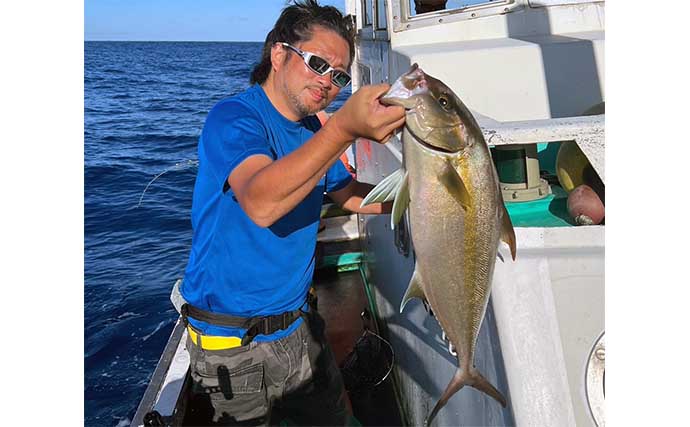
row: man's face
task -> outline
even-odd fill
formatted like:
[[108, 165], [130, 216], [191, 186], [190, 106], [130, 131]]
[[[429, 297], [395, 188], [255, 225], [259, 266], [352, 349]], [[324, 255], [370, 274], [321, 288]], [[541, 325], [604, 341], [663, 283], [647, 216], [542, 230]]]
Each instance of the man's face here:
[[[286, 47], [280, 47], [286, 51], [287, 59], [278, 76], [291, 108], [298, 116], [303, 117], [314, 114], [323, 109], [332, 102], [341, 89], [331, 82], [332, 71], [321, 77], [310, 69], [299, 55]], [[309, 41], [295, 42], [295, 47], [315, 54], [326, 60], [332, 67], [346, 71], [349, 64], [349, 47], [347, 41], [336, 33], [319, 26], [315, 26], [312, 32], [312, 37]]]

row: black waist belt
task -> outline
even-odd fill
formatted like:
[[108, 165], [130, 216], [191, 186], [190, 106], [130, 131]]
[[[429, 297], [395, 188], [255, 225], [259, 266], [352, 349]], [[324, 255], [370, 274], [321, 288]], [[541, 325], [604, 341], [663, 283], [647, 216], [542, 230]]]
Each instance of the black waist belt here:
[[[290, 312], [286, 312], [276, 315], [264, 316], [247, 318], [215, 313], [200, 309], [185, 302], [181, 308], [181, 314], [186, 327], [188, 323], [187, 317], [217, 326], [243, 328], [247, 330], [245, 335], [243, 336], [241, 345], [247, 345], [258, 335], [269, 335], [286, 328], [305, 313], [301, 308]], [[313, 307], [311, 294], [308, 294], [307, 302]]]

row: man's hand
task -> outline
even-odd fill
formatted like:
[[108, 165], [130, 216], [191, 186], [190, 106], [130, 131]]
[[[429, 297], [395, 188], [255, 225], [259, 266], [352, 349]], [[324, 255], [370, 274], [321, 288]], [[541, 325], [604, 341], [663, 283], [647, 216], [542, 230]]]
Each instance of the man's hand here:
[[345, 187], [337, 191], [328, 193], [329, 197], [344, 209], [353, 212], [367, 214], [374, 214], [391, 213], [393, 202], [377, 203], [373, 203], [361, 208], [361, 202], [374, 187], [374, 185], [353, 180]]
[[385, 106], [379, 102], [379, 98], [389, 90], [390, 85], [386, 83], [375, 85], [363, 86], [353, 94], [337, 112], [332, 115], [326, 126], [330, 127], [347, 141], [352, 141], [358, 137], [362, 137], [384, 143], [388, 141], [396, 130], [404, 125], [405, 117], [405, 111], [403, 107], [397, 106]]

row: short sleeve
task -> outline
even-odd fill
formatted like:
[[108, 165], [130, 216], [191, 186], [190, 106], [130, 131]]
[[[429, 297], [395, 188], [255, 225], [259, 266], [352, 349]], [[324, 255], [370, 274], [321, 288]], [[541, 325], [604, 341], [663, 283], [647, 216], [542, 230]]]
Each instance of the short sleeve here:
[[200, 154], [216, 176], [224, 183], [236, 166], [249, 156], [257, 154], [262, 154], [275, 158], [268, 141], [265, 128], [256, 111], [239, 102], [228, 101], [217, 105], [210, 111], [202, 133], [200, 144]]
[[325, 191], [329, 193], [337, 191], [343, 188], [349, 184], [353, 179], [351, 174], [349, 173], [340, 159], [338, 159], [328, 170], [326, 176], [326, 186]]

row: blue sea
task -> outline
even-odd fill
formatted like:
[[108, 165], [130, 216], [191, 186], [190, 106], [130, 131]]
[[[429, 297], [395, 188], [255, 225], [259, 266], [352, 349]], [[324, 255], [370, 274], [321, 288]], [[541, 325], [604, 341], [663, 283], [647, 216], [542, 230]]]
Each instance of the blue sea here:
[[[84, 49], [84, 216], [84, 322], [85, 326], [84, 377], [85, 426], [128, 426], [134, 414], [177, 318], [169, 299], [171, 287], [183, 274], [191, 244], [190, 212], [197, 157], [196, 146], [207, 113], [215, 103], [248, 87], [250, 71], [260, 56], [262, 43], [208, 42], [85, 42]], [[328, 111], [336, 110], [351, 95], [349, 89], [341, 92]], [[162, 173], [159, 177], [142, 193], [152, 179]]]

